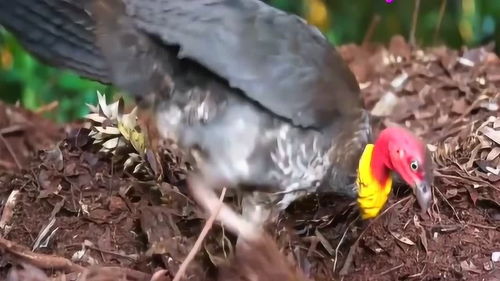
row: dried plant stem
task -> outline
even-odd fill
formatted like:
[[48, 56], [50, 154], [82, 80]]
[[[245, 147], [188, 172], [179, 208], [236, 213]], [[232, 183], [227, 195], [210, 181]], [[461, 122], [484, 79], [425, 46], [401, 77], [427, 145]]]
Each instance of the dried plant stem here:
[[384, 271], [379, 274], [378, 275], [378, 276], [382, 276], [387, 274], [400, 268], [404, 266], [404, 263], [400, 264], [396, 266]]
[[370, 42], [372, 38], [376, 28], [378, 25], [381, 19], [380, 15], [379, 14], [375, 14], [373, 18], [363, 39], [362, 44], [363, 46]]
[[179, 281], [184, 275], [187, 269], [187, 268], [198, 252], [206, 236], [211, 228], [219, 213], [219, 212], [223, 205], [223, 200], [226, 192], [226, 188], [224, 187], [219, 198], [219, 203], [215, 210], [211, 215], [205, 224], [202, 230], [193, 247], [188, 254], [186, 258], [182, 263], [180, 267], [173, 280], [174, 281]]
[[341, 238], [341, 239], [337, 245], [336, 250], [335, 248], [335, 253], [333, 269], [332, 271], [335, 272], [337, 264], [338, 256], [338, 254], [340, 247], [344, 240], [348, 231], [352, 226], [359, 218], [359, 216], [358, 215], [346, 228], [346, 229], [343, 234]]
[[410, 32], [410, 36], [409, 41], [412, 46], [414, 46], [416, 42], [415, 36], [417, 23], [418, 21], [418, 17], [420, 6], [420, 0], [415, 0], [415, 4], [413, 13], [412, 18], [412, 23]]
[[70, 272], [75, 271], [80, 273], [86, 270], [81, 266], [76, 264], [65, 258], [51, 255], [36, 253], [31, 251], [25, 247], [16, 243], [5, 239], [0, 236], [0, 252], [4, 251], [10, 254], [21, 261], [29, 263], [37, 267], [44, 269], [61, 269]]
[[59, 105], [59, 103], [58, 101], [54, 101], [50, 103], [42, 106], [37, 109], [34, 111], [36, 114], [40, 114], [40, 115], [47, 112], [51, 112], [55, 110]]
[[390, 206], [385, 209], [382, 213], [372, 220], [369, 224], [361, 233], [352, 245], [349, 251], [344, 264], [340, 271], [340, 275], [346, 276], [348, 272], [352, 263], [355, 251], [357, 248], [360, 240], [371, 227], [371, 226], [387, 213], [390, 210], [394, 207], [409, 200], [410, 199], [412, 195], [410, 195], [396, 202]]
[[463, 222], [458, 215], [458, 214], [453, 206], [447, 199], [441, 191], [440, 191], [438, 187], [435, 187], [435, 189], [438, 193], [448, 205], [452, 210], [454, 215], [459, 222]]
[[433, 40], [435, 44], [437, 42], [437, 38], [439, 33], [446, 8], [447, 4], [447, 0], [441, 0], [441, 4], [439, 13], [438, 20], [435, 31]]
[[16, 165], [19, 170], [22, 170], [22, 166], [14, 151], [10, 145], [4, 137], [3, 134], [0, 133], [0, 140], [6, 148], [10, 155], [14, 161]]

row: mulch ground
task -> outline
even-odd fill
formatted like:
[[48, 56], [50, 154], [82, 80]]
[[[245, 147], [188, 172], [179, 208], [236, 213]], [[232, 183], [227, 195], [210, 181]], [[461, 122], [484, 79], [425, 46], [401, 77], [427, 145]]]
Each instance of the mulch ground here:
[[[215, 224], [188, 270], [190, 280], [274, 280], [269, 276], [252, 279], [250, 271], [266, 275], [264, 259], [272, 265], [280, 258], [299, 268], [310, 279], [321, 280], [500, 280], [500, 236], [500, 60], [488, 46], [474, 49], [452, 50], [445, 47], [426, 49], [413, 48], [397, 35], [388, 45], [346, 45], [339, 48], [360, 83], [367, 108], [379, 118], [380, 126], [401, 125], [408, 127], [428, 142], [434, 164], [434, 202], [429, 213], [421, 214], [411, 192], [404, 186], [396, 187], [383, 215], [369, 222], [360, 222], [352, 205], [338, 198], [312, 196], [295, 203], [281, 216], [278, 224], [269, 227], [269, 233], [282, 254], [274, 259], [264, 255], [258, 247], [238, 253], [234, 235]], [[85, 122], [57, 125], [19, 107], [0, 104], [0, 279], [33, 281], [52, 280], [171, 280], [198, 238], [206, 218], [191, 198], [186, 188], [186, 178], [190, 165], [180, 152], [156, 139], [153, 151], [139, 169], [123, 168], [123, 162], [98, 151]], [[163, 269], [162, 275], [151, 275]]]

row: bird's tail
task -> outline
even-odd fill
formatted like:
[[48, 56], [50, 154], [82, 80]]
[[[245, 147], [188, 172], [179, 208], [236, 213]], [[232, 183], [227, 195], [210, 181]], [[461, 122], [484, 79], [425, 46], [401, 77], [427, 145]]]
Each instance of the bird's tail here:
[[0, 0], [0, 24], [13, 34], [27, 50], [47, 64], [57, 67], [71, 70], [84, 77], [106, 83], [110, 82], [106, 65], [101, 53], [94, 43], [94, 22], [83, 6], [89, 1], [87, 0]]

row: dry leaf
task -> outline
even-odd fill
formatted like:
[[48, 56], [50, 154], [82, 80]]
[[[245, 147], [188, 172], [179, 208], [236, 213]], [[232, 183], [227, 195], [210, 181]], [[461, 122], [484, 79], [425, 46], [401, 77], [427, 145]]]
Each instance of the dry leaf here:
[[413, 241], [408, 238], [401, 235], [401, 234], [390, 231], [389, 231], [392, 236], [401, 242], [408, 245], [414, 246], [416, 244]]

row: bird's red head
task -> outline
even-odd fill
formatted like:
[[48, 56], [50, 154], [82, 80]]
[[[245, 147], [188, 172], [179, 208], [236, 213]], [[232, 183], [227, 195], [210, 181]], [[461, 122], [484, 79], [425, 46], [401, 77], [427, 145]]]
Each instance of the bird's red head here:
[[430, 186], [432, 179], [431, 161], [425, 144], [410, 132], [404, 128], [396, 127], [390, 127], [383, 130], [380, 134], [374, 146], [371, 167], [374, 176], [379, 182], [384, 183], [390, 175], [390, 171], [394, 171], [398, 173], [408, 185], [412, 187], [417, 198], [419, 204], [423, 210], [427, 210], [431, 200], [432, 194]]

